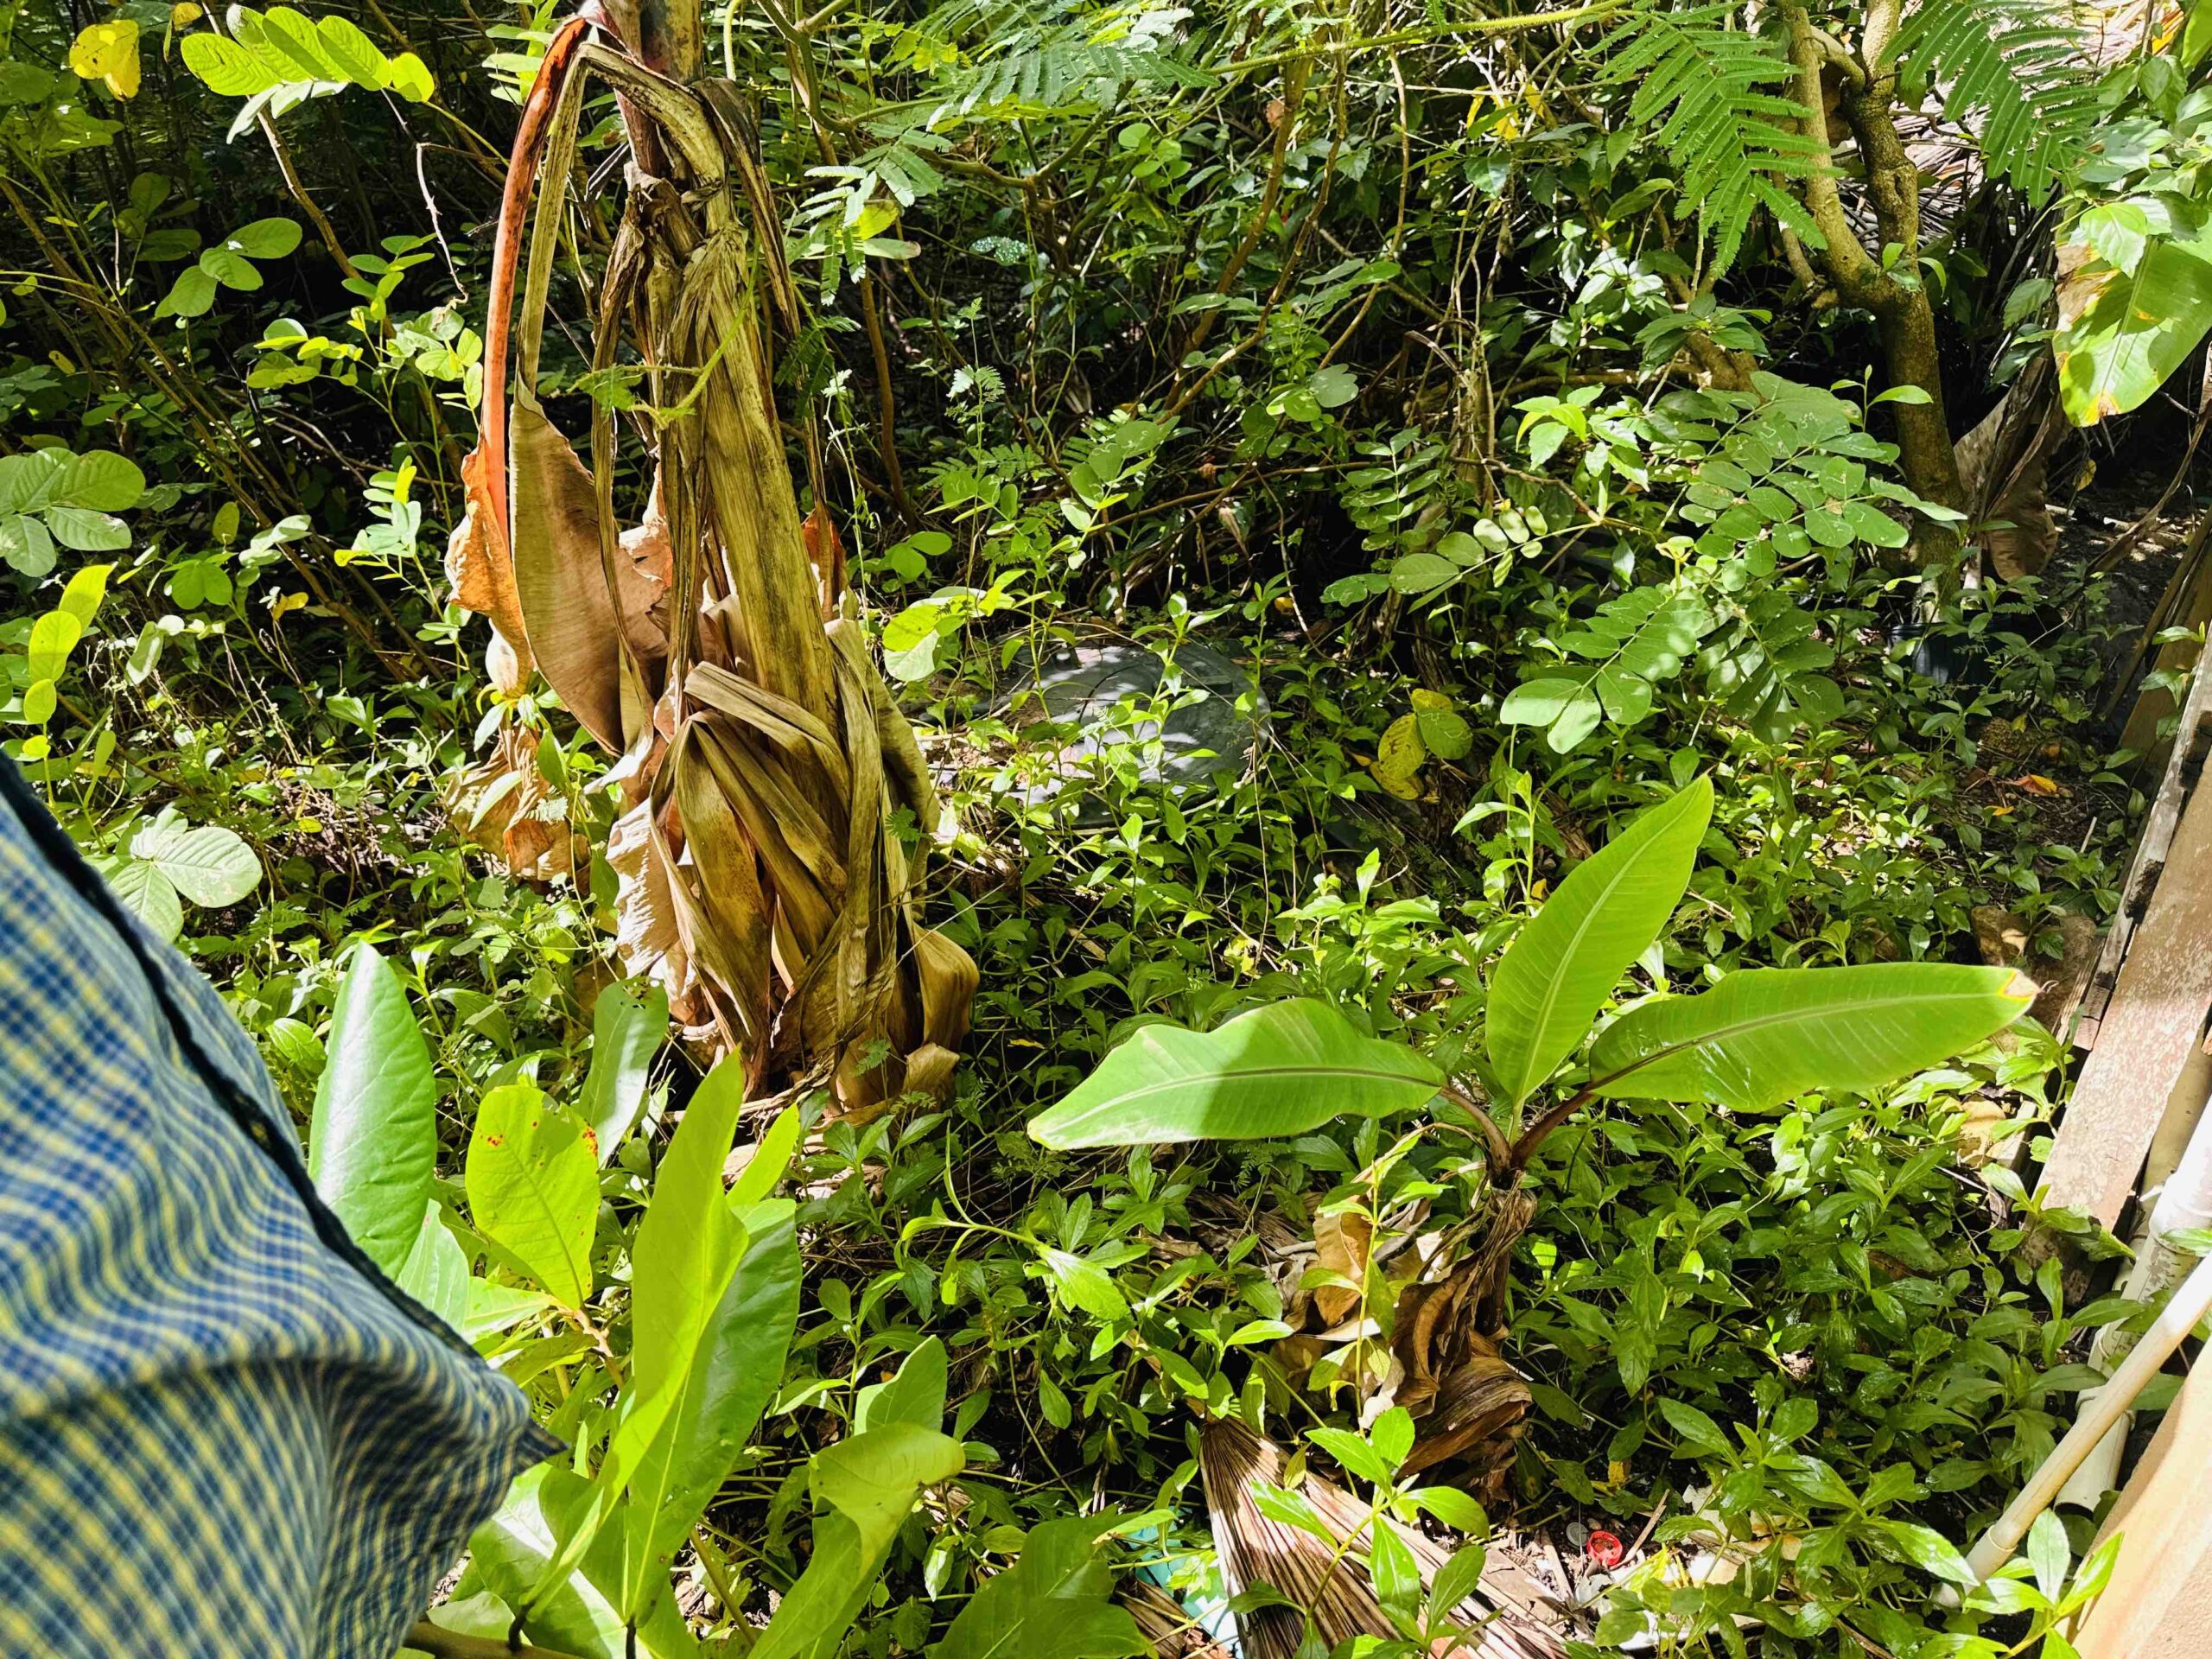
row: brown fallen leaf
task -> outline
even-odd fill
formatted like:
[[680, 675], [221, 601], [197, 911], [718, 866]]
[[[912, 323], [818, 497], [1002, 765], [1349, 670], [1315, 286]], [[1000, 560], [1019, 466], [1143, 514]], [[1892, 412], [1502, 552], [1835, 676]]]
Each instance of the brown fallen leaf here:
[[1360, 1287], [1365, 1280], [1373, 1230], [1368, 1217], [1354, 1212], [1325, 1214], [1314, 1222], [1314, 1269], [1326, 1271], [1352, 1281], [1352, 1285], [1315, 1285], [1313, 1302], [1325, 1326], [1340, 1323], [1363, 1299]]
[[[1376, 1599], [1365, 1570], [1342, 1548], [1301, 1528], [1272, 1520], [1260, 1510], [1254, 1495], [1258, 1485], [1282, 1485], [1289, 1464], [1281, 1447], [1233, 1419], [1217, 1419], [1200, 1433], [1198, 1464], [1224, 1578], [1234, 1596], [1266, 1585], [1311, 1611], [1323, 1640], [1331, 1648], [1357, 1635], [1393, 1637], [1397, 1632]], [[1477, 1592], [1459, 1605], [1452, 1616], [1470, 1629], [1464, 1638], [1440, 1640], [1432, 1652], [1440, 1659], [1564, 1659], [1563, 1614], [1526, 1576], [1502, 1564], [1484, 1568]], [[1247, 1659], [1294, 1659], [1303, 1634], [1303, 1620], [1293, 1609], [1268, 1605], [1238, 1615], [1239, 1627]], [[1341, 1487], [1309, 1472], [1295, 1489], [1338, 1541], [1356, 1539], [1370, 1525], [1374, 1506]], [[1426, 1587], [1450, 1555], [1448, 1548], [1417, 1531], [1383, 1519], [1408, 1546]]]

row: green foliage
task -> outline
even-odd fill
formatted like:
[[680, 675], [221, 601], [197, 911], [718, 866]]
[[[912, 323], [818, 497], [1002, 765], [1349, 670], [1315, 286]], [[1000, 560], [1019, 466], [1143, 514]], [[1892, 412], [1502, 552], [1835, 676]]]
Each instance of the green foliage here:
[[2062, 265], [2057, 293], [2058, 327], [2052, 342], [2063, 407], [2073, 423], [2085, 427], [2140, 407], [2190, 358], [2212, 325], [2212, 237], [2199, 180], [2212, 144], [2212, 89], [2187, 90], [2169, 59], [2152, 58], [2128, 67], [2106, 88], [2121, 112], [2067, 207], [2070, 222], [2059, 236]]
[[[370, 1260], [396, 1276], [424, 1237], [430, 1255], [441, 1254], [443, 1234], [431, 1201], [437, 1144], [435, 1115], [437, 1096], [430, 1057], [398, 976], [372, 945], [356, 945], [333, 1012], [326, 1061], [317, 1083], [308, 1141], [309, 1169], [319, 1192]], [[420, 1271], [432, 1269], [428, 1255]]]
[[427, 102], [435, 93], [435, 80], [421, 59], [410, 51], [388, 58], [348, 19], [333, 15], [313, 20], [293, 8], [278, 6], [264, 13], [234, 5], [227, 12], [228, 35], [205, 30], [184, 35], [180, 44], [180, 55], [191, 73], [219, 95], [246, 99], [229, 130], [233, 139], [264, 115], [276, 119], [311, 98], [330, 95], [352, 86], [391, 93], [412, 103]]
[[2032, 204], [2039, 205], [2074, 173], [2091, 143], [2100, 111], [2085, 29], [2065, 10], [2026, 0], [1992, 0], [1992, 3], [1967, 3], [1966, 0], [1921, 0], [1898, 31], [1894, 50], [1907, 66], [1910, 86], [1942, 88], [1945, 117], [1973, 130], [1991, 174], [2005, 175]]
[[[2035, 987], [2012, 970], [1912, 962], [1821, 969], [1746, 970], [1724, 976], [1703, 995], [1645, 1001], [1603, 1029], [1592, 1048], [1586, 1096], [1707, 1102], [1755, 1111], [1822, 1087], [1869, 1093], [1981, 1041], [2024, 1014]], [[1413, 1050], [1361, 1037], [1325, 1004], [1300, 999], [1244, 1014], [1205, 1036], [1148, 1025], [1123, 1044], [1064, 1102], [1030, 1122], [1031, 1136], [1051, 1147], [1295, 1136], [1341, 1113], [1399, 1114], [1426, 1100], [1438, 1085]], [[1492, 976], [1484, 1031], [1503, 1107], [1514, 1110], [1587, 1038], [1591, 1023], [1628, 966], [1645, 950], [1682, 897], [1713, 803], [1710, 785], [1704, 779], [1652, 810], [1575, 872], [1515, 941]]]
[[1012, 1567], [988, 1580], [961, 1611], [942, 1640], [931, 1649], [931, 1659], [995, 1659], [1046, 1648], [1074, 1659], [1121, 1659], [1153, 1651], [1127, 1610], [1108, 1599], [1115, 1580], [1098, 1552], [1098, 1535], [1116, 1523], [1113, 1516], [1067, 1516], [1031, 1529]]
[[1325, 1002], [1297, 999], [1249, 1012], [1203, 1035], [1159, 1025], [1143, 1027], [1065, 1101], [1031, 1122], [1030, 1133], [1043, 1144], [1059, 1149], [1219, 1139], [1273, 1138], [1301, 1133], [1345, 1112], [1374, 1115], [1411, 1109], [1431, 1098], [1442, 1079], [1437, 1069], [1402, 1046], [1366, 1038]]
[[1808, 217], [1785, 192], [1783, 182], [1810, 173], [1815, 147], [1799, 128], [1807, 112], [1792, 99], [1773, 90], [1792, 78], [1790, 61], [1772, 36], [1744, 28], [1737, 12], [1726, 4], [1677, 6], [1642, 0], [1602, 42], [1604, 82], [1631, 90], [1629, 119], [1649, 130], [1677, 169], [1683, 204], [1700, 215], [1713, 238], [1713, 266], [1724, 271], [1736, 260], [1752, 216], [1763, 205], [1802, 235], [1811, 229]]
[[1491, 1072], [1507, 1112], [1516, 1110], [1582, 1043], [1605, 1002], [1627, 969], [1652, 944], [1684, 893], [1713, 805], [1711, 781], [1701, 778], [1660, 806], [1649, 810], [1599, 853], [1578, 866], [1514, 940], [1491, 975], [1484, 1031]]
[[[0, 734], [75, 836], [224, 989], [316, 1154], [390, 1157], [417, 1202], [377, 1217], [378, 1258], [522, 1390], [563, 1452], [518, 1483], [434, 1617], [454, 1630], [609, 1659], [754, 1644], [825, 1658], [1063, 1645], [1134, 1651], [1109, 1592], [1136, 1564], [1193, 1608], [1218, 1601], [1217, 1549], [1188, 1463], [1194, 1413], [1248, 1421], [1374, 1499], [1384, 1523], [1346, 1548], [1391, 1610], [1371, 1659], [1433, 1647], [1484, 1565], [1481, 1507], [1403, 1472], [1422, 1421], [1379, 1401], [1386, 1342], [1339, 1344], [1294, 1392], [1278, 1355], [1323, 1290], [1389, 1324], [1393, 1272], [1478, 1228], [1495, 1198], [1495, 1141], [1466, 1102], [1533, 1125], [1589, 1089], [1608, 1046], [1680, 1028], [1641, 1069], [1678, 1100], [1567, 1115], [1517, 1177], [1538, 1208], [1499, 1294], [1537, 1409], [1491, 1503], [1527, 1526], [1571, 1518], [1746, 1558], [1730, 1584], [1629, 1584], [1619, 1619], [1681, 1651], [2037, 1642], [2050, 1554], [1936, 1631], [1925, 1595], [2063, 1427], [2098, 1307], [2072, 1307], [2015, 1252], [2037, 1210], [2005, 1167], [1955, 1170], [1964, 1107], [2034, 1153], [2065, 1084], [2058, 1045], [2028, 1024], [1951, 1053], [2018, 1004], [1963, 959], [1974, 905], [2007, 906], [2039, 953], [2117, 905], [2133, 780], [2098, 738], [2108, 631], [2140, 628], [2127, 585], [2085, 578], [2087, 514], [2044, 579], [1920, 594], [1899, 545], [1941, 512], [1904, 488], [1866, 315], [1793, 283], [1777, 227], [1802, 224], [1803, 151], [1772, 17], [1648, 3], [1563, 28], [1392, 2], [1371, 15], [950, 7], [822, 13], [793, 54], [765, 13], [705, 14], [708, 56], [758, 141], [804, 303], [772, 337], [795, 474], [850, 550], [843, 624], [881, 646], [945, 798], [925, 907], [983, 967], [951, 1090], [843, 1120], [801, 1078], [772, 1111], [695, 1063], [712, 1015], [627, 955], [637, 894], [599, 849], [630, 798], [554, 696], [491, 676], [439, 573], [481, 396], [496, 173], [554, 13], [493, 24], [412, 0], [355, 19], [146, 29], [135, 95], [111, 27], [73, 69], [79, 21], [31, 8], [4, 37], [0, 133], [21, 210], [0, 223], [0, 481], [103, 454], [130, 468], [132, 500], [11, 509], [0, 635]], [[1929, 240], [1884, 267], [1928, 289], [1957, 419], [2045, 346], [2054, 291], [2069, 385], [2153, 329], [2107, 296], [2199, 227], [2198, 73], [2185, 34], [2106, 77], [2107, 119], [2061, 169], [2071, 285], [2020, 235], [2037, 156], [2001, 132], [1969, 213], [1927, 184]], [[590, 341], [627, 156], [613, 105], [592, 103], [577, 165], [606, 189], [563, 224], [537, 384], [564, 432], [686, 399]], [[1979, 1011], [1950, 1033], [1883, 1031], [1879, 1078], [1837, 1051], [1848, 996], [1783, 1054], [1735, 1033], [1727, 1010], [1783, 969], [1848, 991], [1871, 966]], [[1906, 36], [1904, 116], [1933, 51], [1968, 131], [2073, 92], [2015, 6], [1938, 48], [1946, 6]], [[359, 1032], [365, 937], [418, 1035], [389, 1122]], [[1061, 720], [1035, 718], [1033, 665], [1111, 646], [1124, 677]], [[1331, 1217], [1372, 1229], [1367, 1269], [1309, 1268], [1306, 1241]], [[1395, 1528], [1459, 1544], [1425, 1590]], [[1270, 1031], [1351, 1069], [1269, 1072]], [[625, 435], [613, 503], [634, 524], [646, 487]], [[1863, 16], [1825, 5], [1810, 20], [1855, 53]], [[1295, 1487], [1255, 1499], [1304, 1525]]]
[[58, 444], [0, 457], [0, 557], [24, 577], [43, 577], [54, 569], [59, 547], [85, 552], [117, 551], [130, 546], [130, 531], [115, 515], [137, 505], [145, 491], [144, 474], [125, 456], [99, 448], [77, 455]]
[[468, 1149], [465, 1174], [471, 1211], [482, 1234], [564, 1307], [582, 1307], [591, 1284], [590, 1255], [598, 1212], [595, 1162], [586, 1127], [529, 1083], [514, 1083], [490, 1090], [480, 1105]]
[[[261, 884], [264, 870], [252, 849], [236, 832], [222, 825], [188, 826], [170, 807], [129, 836], [125, 851], [103, 858], [100, 868], [124, 906], [162, 939], [174, 939], [181, 929], [183, 902], [217, 910], [239, 902]], [[39, 642], [34, 639], [34, 665]]]
[[2024, 1014], [2036, 988], [2011, 969], [1899, 962], [1821, 969], [1751, 969], [1725, 976], [1708, 991], [1694, 998], [1663, 998], [1640, 1004], [1605, 1029], [1592, 1052], [1592, 1088], [1600, 1094], [1627, 1098], [1706, 1101], [1745, 1109], [1762, 1109], [1821, 1086], [1866, 1093], [1975, 1045]]
[[255, 262], [286, 258], [298, 248], [302, 236], [297, 222], [285, 218], [270, 218], [244, 226], [200, 254], [197, 264], [181, 272], [155, 310], [155, 316], [198, 317], [209, 312], [220, 287], [252, 293], [264, 287], [264, 277]]

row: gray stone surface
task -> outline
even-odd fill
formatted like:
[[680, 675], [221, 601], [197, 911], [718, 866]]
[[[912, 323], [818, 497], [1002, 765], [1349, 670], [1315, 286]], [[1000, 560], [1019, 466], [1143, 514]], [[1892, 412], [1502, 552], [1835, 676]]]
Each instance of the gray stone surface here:
[[[1249, 671], [1213, 646], [1189, 639], [1173, 650], [1180, 683], [1177, 705], [1162, 720], [1116, 721], [1115, 711], [1125, 697], [1141, 704], [1160, 694], [1167, 669], [1160, 653], [1148, 646], [1119, 641], [1056, 645], [1037, 661], [1027, 648], [1016, 655], [1001, 685], [999, 712], [1016, 725], [1046, 721], [1075, 728], [1059, 747], [1060, 772], [1066, 777], [1089, 776], [1109, 747], [1160, 741], [1160, 752], [1140, 760], [1141, 775], [1147, 781], [1185, 785], [1206, 781], [1221, 771], [1241, 772], [1249, 761], [1258, 727], [1268, 709], [1263, 695], [1251, 716], [1238, 712], [1238, 697], [1255, 692]], [[1030, 791], [1033, 800], [1058, 791], [1048, 786]]]

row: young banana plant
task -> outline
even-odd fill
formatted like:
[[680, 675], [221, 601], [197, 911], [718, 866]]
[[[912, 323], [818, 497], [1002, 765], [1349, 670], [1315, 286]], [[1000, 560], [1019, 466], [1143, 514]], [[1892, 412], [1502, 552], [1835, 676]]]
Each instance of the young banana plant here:
[[[1433, 1290], [1466, 1313], [1453, 1352], [1493, 1360], [1504, 1329], [1511, 1246], [1535, 1212], [1521, 1178], [1544, 1141], [1577, 1112], [1607, 1100], [1676, 1101], [1755, 1111], [1817, 1089], [1867, 1094], [1980, 1043], [2026, 1011], [2037, 988], [2013, 970], [1910, 961], [1824, 969], [1740, 969], [1694, 995], [1650, 995], [1593, 1031], [1628, 970], [1656, 942], [1686, 891], [1713, 804], [1707, 779], [1648, 809], [1567, 876], [1510, 943], [1488, 981], [1483, 1058], [1471, 1061], [1467, 1088], [1412, 1046], [1366, 1035], [1327, 1001], [1300, 998], [1256, 1008], [1204, 1033], [1158, 1024], [1139, 1028], [1065, 1098], [1030, 1122], [1032, 1137], [1055, 1149], [1304, 1135], [1344, 1115], [1445, 1123], [1486, 1146], [1488, 1190], [1463, 1225], [1447, 1230], [1460, 1243], [1405, 1294], [1415, 1307]], [[1554, 1079], [1580, 1053], [1579, 1081], [1560, 1088]], [[1500, 1429], [1527, 1404], [1523, 1389], [1514, 1410], [1490, 1414]]]
[[[874, 666], [843, 588], [842, 553], [820, 494], [803, 523], [775, 409], [766, 307], [792, 327], [799, 302], [782, 259], [782, 232], [742, 108], [727, 83], [696, 79], [698, 19], [677, 4], [617, 20], [593, 7], [556, 32], [524, 105], [503, 197], [490, 300], [481, 442], [465, 469], [470, 509], [448, 553], [457, 601], [492, 620], [491, 675], [512, 696], [535, 671], [611, 756], [625, 806], [605, 849], [618, 878], [618, 944], [627, 969], [662, 982], [680, 1021], [709, 1046], [742, 1052], [751, 1077], [827, 1078], [847, 1110], [945, 1087], [967, 1026], [976, 969], [962, 949], [920, 920], [923, 852], [893, 830], [902, 812], [928, 831], [939, 819], [933, 784], [913, 734]], [[594, 75], [619, 94], [633, 153], [628, 189], [594, 303], [594, 368], [613, 369], [626, 342], [643, 365], [637, 434], [650, 458], [652, 484], [626, 530], [615, 497], [616, 412], [595, 398], [588, 467], [538, 404], [536, 385], [546, 304], [571, 188], [583, 88]]]

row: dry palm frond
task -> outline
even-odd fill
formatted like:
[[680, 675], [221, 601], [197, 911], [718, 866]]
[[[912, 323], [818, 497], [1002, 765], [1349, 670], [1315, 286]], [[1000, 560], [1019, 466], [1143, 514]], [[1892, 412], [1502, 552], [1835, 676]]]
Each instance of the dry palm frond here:
[[1141, 1632], [1158, 1659], [1231, 1659], [1230, 1651], [1214, 1640], [1170, 1594], [1148, 1580], [1135, 1578], [1124, 1583], [1117, 1597], [1132, 1615]]
[[[1266, 1585], [1309, 1611], [1324, 1641], [1332, 1647], [1357, 1634], [1391, 1637], [1398, 1634], [1376, 1599], [1363, 1568], [1313, 1533], [1271, 1520], [1258, 1509], [1252, 1494], [1256, 1484], [1281, 1484], [1287, 1461], [1280, 1447], [1236, 1421], [1223, 1419], [1208, 1423], [1199, 1440], [1200, 1471], [1224, 1580], [1234, 1595]], [[1453, 1616], [1467, 1630], [1462, 1637], [1440, 1639], [1434, 1654], [1476, 1659], [1560, 1659], [1566, 1650], [1560, 1612], [1537, 1583], [1506, 1563], [1486, 1566], [1478, 1593], [1459, 1605]], [[1248, 1659], [1292, 1659], [1304, 1630], [1300, 1614], [1285, 1607], [1269, 1606], [1242, 1614], [1239, 1624]], [[1369, 1524], [1371, 1506], [1339, 1486], [1309, 1474], [1296, 1490], [1339, 1540], [1351, 1540]], [[1423, 1535], [1378, 1517], [1375, 1524], [1392, 1525], [1412, 1551], [1426, 1586], [1449, 1557], [1449, 1552]]]
[[[845, 609], [842, 551], [823, 503], [803, 527], [774, 403], [762, 294], [791, 321], [797, 310], [777, 221], [741, 108], [716, 85], [685, 86], [647, 67], [579, 18], [557, 32], [524, 107], [495, 244], [482, 444], [468, 467], [470, 512], [448, 551], [456, 598], [493, 621], [493, 680], [512, 693], [534, 667], [610, 755], [627, 805], [607, 851], [618, 879], [618, 944], [626, 969], [662, 981], [680, 1018], [762, 1075], [829, 1077], [847, 1109], [947, 1085], [976, 978], [964, 951], [920, 923], [921, 849], [911, 830], [932, 830], [939, 810], [918, 747]], [[588, 467], [538, 405], [534, 390], [544, 308], [572, 178], [582, 84], [594, 72], [621, 92], [638, 163], [597, 297], [594, 367], [610, 369], [626, 338], [644, 364], [644, 436], [658, 453], [639, 524], [623, 530], [613, 506], [614, 414], [596, 406]]]

